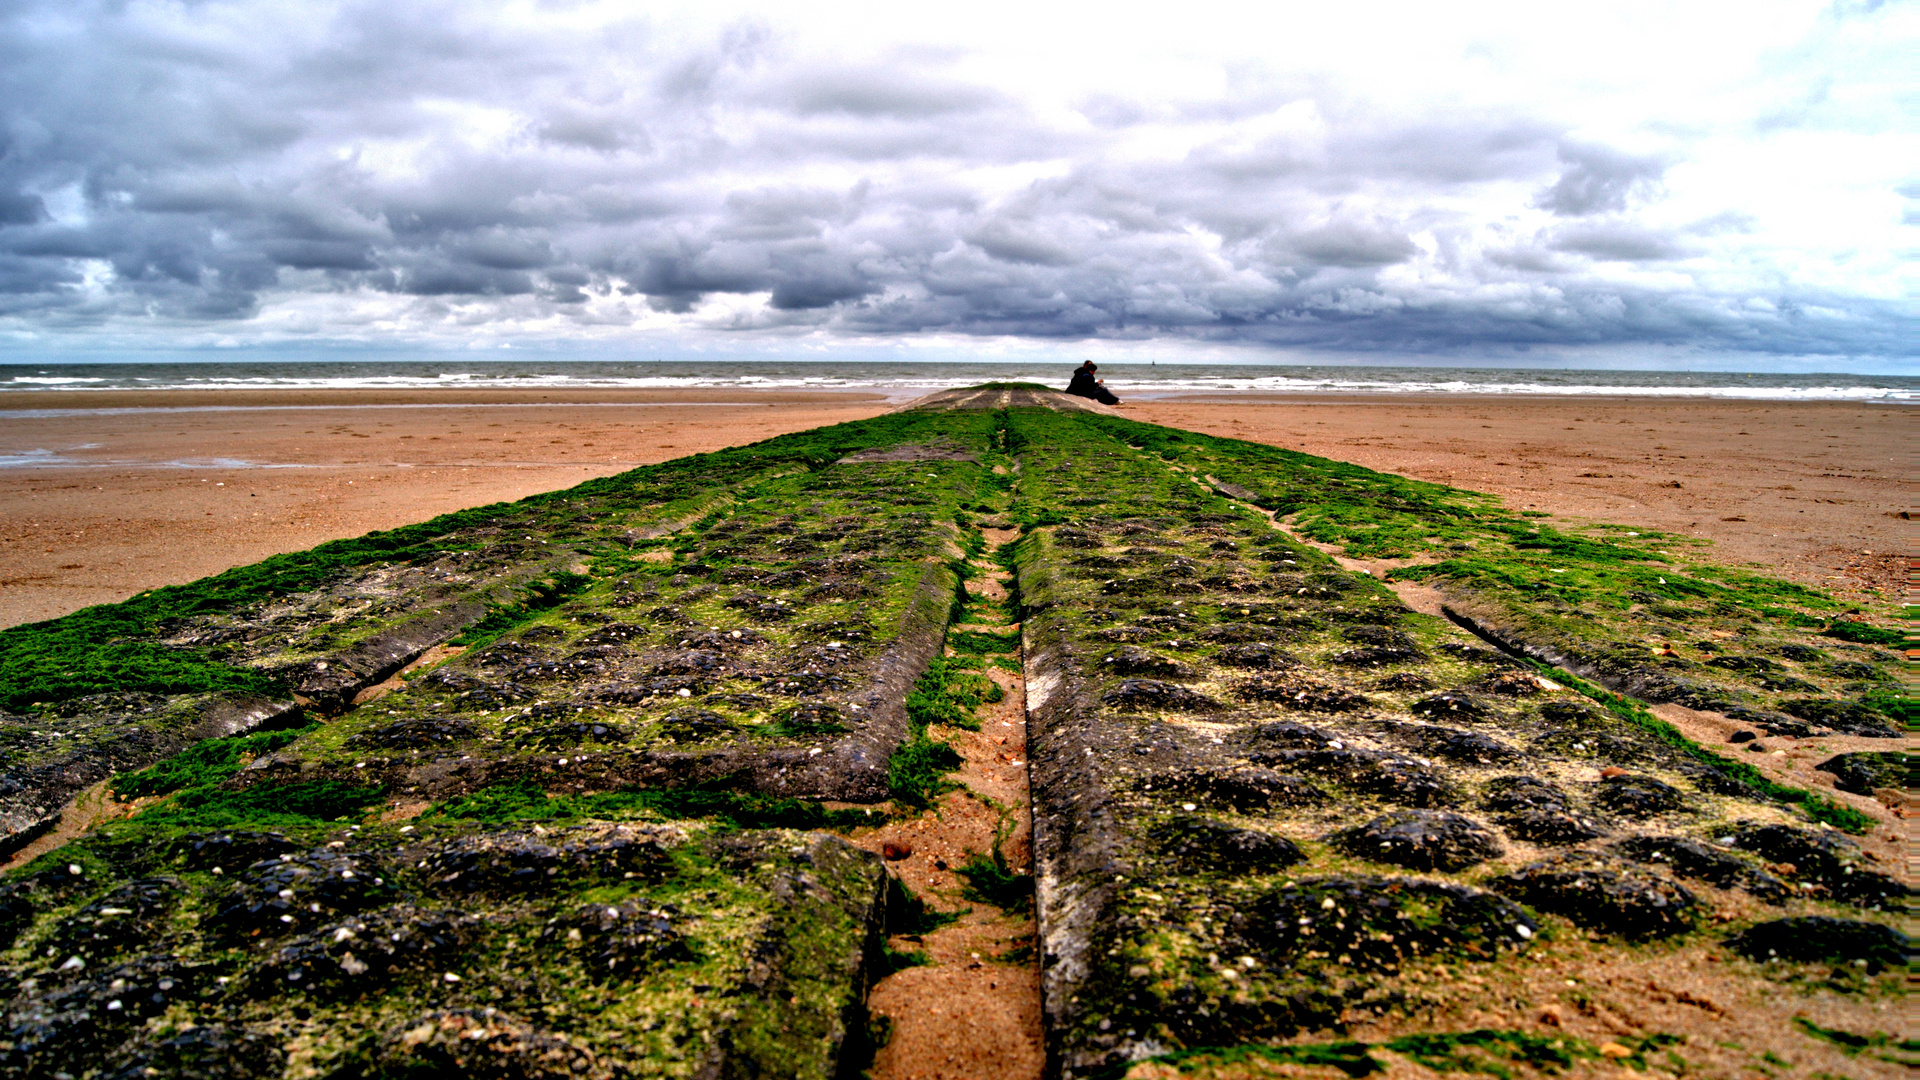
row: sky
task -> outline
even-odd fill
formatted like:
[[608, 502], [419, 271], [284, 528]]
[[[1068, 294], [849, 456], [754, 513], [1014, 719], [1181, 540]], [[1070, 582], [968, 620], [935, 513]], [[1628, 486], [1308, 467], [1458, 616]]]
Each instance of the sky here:
[[116, 2], [0, 0], [0, 360], [291, 357], [510, 350], [549, 357], [938, 359], [1096, 355], [1118, 360], [1479, 364], [1916, 372], [1916, 3], [1795, 2], [1546, 4], [803, 4]]

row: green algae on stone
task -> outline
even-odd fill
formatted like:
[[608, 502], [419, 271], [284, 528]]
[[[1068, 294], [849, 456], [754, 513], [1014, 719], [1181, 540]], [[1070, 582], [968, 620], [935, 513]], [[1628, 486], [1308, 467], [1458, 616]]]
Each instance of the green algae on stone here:
[[[1330, 1067], [1356, 1078], [1385, 1072], [1390, 1066], [1371, 1053], [1382, 1049], [1408, 1058], [1424, 1068], [1443, 1073], [1458, 1072], [1510, 1077], [1512, 1066], [1522, 1066], [1551, 1075], [1583, 1061], [1605, 1060], [1599, 1049], [1589, 1041], [1567, 1036], [1544, 1036], [1518, 1031], [1478, 1029], [1464, 1032], [1409, 1035], [1378, 1043], [1354, 1041], [1277, 1045], [1255, 1044], [1182, 1051], [1150, 1059], [1190, 1072], [1253, 1061], [1282, 1065]], [[1644, 1070], [1646, 1053], [1672, 1042], [1670, 1036], [1636, 1040], [1624, 1062]]]
[[850, 829], [883, 825], [888, 816], [870, 809], [826, 809], [818, 801], [771, 796], [728, 789], [723, 783], [700, 788], [621, 790], [591, 794], [551, 796], [535, 785], [523, 781], [483, 788], [433, 806], [422, 817], [494, 823], [523, 821], [620, 820], [676, 820], [696, 818], [731, 828]]
[[1852, 752], [1836, 755], [1819, 764], [1814, 768], [1834, 775], [1836, 788], [1858, 794], [1867, 795], [1881, 789], [1903, 790], [1913, 787], [1914, 756], [1906, 753], [1888, 752]]
[[[1865, 816], [1691, 743], [1645, 710], [1643, 697], [1745, 709], [1757, 726], [1880, 725], [1908, 708], [1880, 641], [1821, 594], [1706, 562], [1685, 538], [1509, 513], [1491, 498], [1263, 447], [1137, 424], [1016, 386], [939, 394], [926, 407], [702, 455], [265, 564], [0, 639], [0, 690], [86, 641], [262, 676], [308, 703], [236, 702], [233, 687], [138, 690], [109, 649], [85, 680], [0, 723], [6, 774], [44, 822], [78, 761], [157, 801], [0, 881], [0, 973], [16, 1038], [0, 1052], [0, 1075], [38, 1075], [84, 1060], [159, 1072], [217, 1058], [241, 1075], [377, 1075], [436, 1069], [528, 1075], [826, 1075], [858, 1065], [866, 985], [887, 969], [885, 934], [924, 921], [878, 859], [824, 833], [881, 823], [880, 804], [931, 805], [957, 757], [929, 733], [991, 695], [988, 664], [1026, 673], [1048, 1053], [1065, 1077], [1118, 1071], [1143, 1058], [1230, 1046], [1358, 1066], [1387, 1051], [1437, 1070], [1550, 1069], [1587, 1056], [1584, 1044], [1499, 1032], [1427, 1033], [1376, 1044], [1279, 1045], [1349, 1013], [1414, 1018], [1430, 968], [1512, 971], [1593, 924], [1565, 887], [1589, 868], [1723, 917], [1732, 894], [1788, 919], [1838, 919], [1881, 929], [1906, 890], [1841, 835], [1797, 826], [1798, 815], [1859, 829]], [[1377, 576], [1346, 571], [1322, 546], [1382, 560], [1445, 591], [1454, 621], [1412, 613]], [[999, 554], [1016, 574], [1007, 606], [967, 595], [981, 524], [1022, 530]], [[968, 876], [996, 904], [1027, 893], [1019, 869], [983, 855]], [[428, 646], [464, 636], [471, 647], [360, 699]], [[1659, 930], [1691, 941], [1688, 919]]]
[[220, 783], [243, 768], [246, 760], [279, 749], [310, 731], [312, 725], [302, 727], [201, 741], [153, 766], [117, 776], [112, 785], [116, 795], [123, 799], [166, 794], [188, 787]]
[[[1359, 559], [1413, 559], [1391, 570], [1394, 577], [1439, 585], [1453, 607], [1550, 662], [1569, 665], [1613, 689], [1644, 698], [1721, 711], [1747, 709], [1787, 734], [1796, 721], [1781, 715], [1783, 701], [1809, 691], [1835, 706], [1850, 701], [1865, 705], [1860, 713], [1827, 711], [1815, 719], [1850, 733], [1894, 738], [1912, 707], [1899, 695], [1866, 695], [1848, 679], [1792, 658], [1822, 639], [1896, 646], [1904, 631], [1846, 619], [1847, 604], [1801, 585], [1699, 560], [1700, 542], [1670, 534], [1603, 524], [1557, 525], [1504, 509], [1490, 496], [1399, 477], [1276, 448], [1100, 417], [1083, 420], [1209, 479], [1219, 490], [1275, 513], [1297, 534]], [[1727, 651], [1709, 631], [1736, 634], [1745, 649], [1764, 649], [1766, 664], [1740, 668], [1712, 663]], [[1890, 683], [1890, 656], [1866, 649], [1858, 659]]]
[[[1021, 458], [1016, 493], [1030, 527], [1015, 552], [1029, 673], [1036, 844], [1051, 1050], [1065, 1076], [1093, 1075], [1169, 1046], [1220, 1045], [1329, 1025], [1351, 1009], [1416, 1009], [1419, 998], [1402, 974], [1435, 958], [1500, 967], [1552, 936], [1555, 921], [1494, 892], [1513, 868], [1484, 844], [1464, 868], [1434, 860], [1423, 878], [1390, 877], [1407, 859], [1340, 840], [1352, 825], [1405, 812], [1462, 819], [1479, 836], [1522, 827], [1525, 841], [1569, 850], [1641, 833], [1712, 845], [1733, 820], [1780, 820], [1779, 797], [1843, 822], [1850, 811], [1739, 769], [1602, 689], [1535, 669], [1448, 622], [1409, 612], [1376, 577], [1340, 570], [1331, 559], [1238, 506], [1260, 480], [1254, 469], [1224, 483], [1229, 446], [1193, 463], [1184, 436], [1160, 441], [1119, 419], [1080, 420], [1014, 411], [1007, 419]], [[1568, 537], [1523, 519], [1479, 521], [1502, 513], [1493, 502], [1414, 489], [1386, 500], [1436, 535], [1538, 553], [1527, 558], [1648, 565], [1655, 585], [1667, 556], [1623, 538]], [[1161, 856], [1173, 823], [1194, 819], [1273, 840], [1239, 847], [1299, 850], [1305, 859], [1258, 860], [1201, 873], [1172, 873]], [[1590, 855], [1624, 898], [1679, 896], [1662, 863], [1642, 864], [1629, 846]], [[1540, 872], [1533, 898], [1583, 924], [1592, 914], [1576, 895], [1589, 877]], [[1395, 484], [1333, 470], [1350, 490], [1349, 527]], [[1523, 768], [1548, 795], [1480, 819]], [[1623, 777], [1592, 779], [1601, 766], [1625, 766]], [[1665, 935], [1689, 932], [1686, 919], [1657, 927]], [[1132, 447], [1157, 446], [1158, 460]]]
[[1794, 1021], [1796, 1027], [1810, 1036], [1838, 1047], [1850, 1057], [1877, 1050], [1881, 1059], [1911, 1066], [1920, 1064], [1920, 1040], [1902, 1039], [1877, 1031], [1864, 1035], [1835, 1028], [1824, 1027], [1804, 1017], [1796, 1017]]
[[979, 721], [972, 711], [987, 699], [991, 682], [974, 670], [977, 665], [958, 659], [938, 657], [931, 661], [907, 698], [906, 705], [910, 717], [916, 725], [941, 724], [971, 730], [979, 730]]
[[1578, 678], [1534, 661], [1535, 665], [1572, 685], [1610, 711], [1649, 731], [1662, 741], [1715, 769], [1720, 775], [1760, 796], [1800, 805], [1812, 820], [1855, 834], [1865, 833], [1873, 827], [1874, 821], [1862, 812], [1808, 790], [1778, 783], [1750, 764], [1716, 753], [1688, 740], [1678, 729], [1656, 717], [1643, 706], [1624, 696], [1587, 684]]
[[[0, 890], [35, 897], [39, 913], [12, 934], [7, 967], [37, 973], [14, 987], [13, 1038], [0, 1053], [0, 1075], [41, 1076], [150, 1062], [181, 1031], [204, 1028], [271, 1044], [270, 1068], [238, 1075], [335, 1075], [444, 1067], [450, 1059], [484, 1075], [692, 1075], [716, 1068], [768, 1075], [831, 1075], [848, 1041], [877, 952], [886, 888], [879, 860], [829, 836], [785, 831], [713, 833], [693, 826], [583, 824], [547, 830], [449, 829], [444, 826], [176, 834], [138, 817], [62, 853], [51, 867], [9, 880]], [[481, 1029], [513, 1033], [511, 1039], [468, 1038]]]
[[1012, 867], [1004, 852], [1002, 843], [997, 838], [988, 854], [974, 853], [955, 873], [965, 882], [962, 892], [963, 898], [1013, 912], [1027, 911], [1032, 907], [1034, 882], [1032, 875], [1019, 872]]
[[529, 780], [560, 790], [679, 787], [729, 780], [776, 795], [874, 802], [890, 797], [888, 758], [917, 749], [901, 699], [938, 646], [956, 590], [950, 559], [958, 538], [940, 510], [966, 501], [984, 475], [985, 433], [977, 416], [921, 416], [875, 424], [908, 441], [874, 457], [841, 456], [735, 488], [731, 500], [675, 537], [670, 558], [599, 560], [592, 578], [555, 602], [513, 614], [513, 629], [428, 673], [242, 777], [245, 783], [271, 783], [286, 770], [389, 784], [400, 795], [436, 796], [490, 784]]
[[590, 575], [561, 571], [544, 580], [530, 584], [522, 597], [511, 603], [491, 607], [486, 616], [454, 637], [447, 640], [449, 644], [472, 647], [487, 644], [505, 632], [527, 623], [540, 614], [565, 602], [569, 597], [590, 585], [593, 579]]

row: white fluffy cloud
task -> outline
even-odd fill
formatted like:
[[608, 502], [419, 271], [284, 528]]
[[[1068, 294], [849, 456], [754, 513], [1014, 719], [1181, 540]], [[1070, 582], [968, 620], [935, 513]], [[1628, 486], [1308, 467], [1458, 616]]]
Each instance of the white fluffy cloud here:
[[1911, 4], [1555, 5], [1059, 8], [1028, 4], [903, 12], [903, 4], [740, 8], [677, 19], [625, 4], [135, 3], [8, 3], [0, 13], [0, 334], [38, 356], [140, 346], [501, 343], [707, 351], [1098, 342], [1179, 352], [1488, 360], [1577, 355], [1592, 363], [1664, 350], [1800, 363], [1899, 365], [1912, 356], [1913, 130], [1900, 105], [1916, 20]]

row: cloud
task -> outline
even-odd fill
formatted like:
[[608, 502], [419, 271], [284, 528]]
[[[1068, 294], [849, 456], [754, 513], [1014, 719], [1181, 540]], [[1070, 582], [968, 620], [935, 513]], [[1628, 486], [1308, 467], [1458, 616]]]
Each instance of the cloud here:
[[1077, 254], [1073, 246], [1056, 240], [1042, 233], [1032, 223], [995, 218], [982, 223], [966, 234], [965, 239], [990, 255], [1009, 262], [1053, 266], [1069, 265], [1076, 260]]
[[993, 102], [998, 97], [985, 87], [951, 79], [935, 79], [895, 66], [860, 69], [832, 69], [808, 71], [783, 83], [769, 95], [771, 104], [802, 114], [839, 113], [857, 117], [921, 120], [978, 110]]
[[1631, 156], [1604, 146], [1562, 143], [1557, 153], [1566, 167], [1556, 182], [1536, 195], [1536, 205], [1557, 215], [1576, 216], [1625, 210], [1630, 195], [1648, 192], [1665, 171], [1665, 163], [1657, 158]]
[[1382, 224], [1342, 221], [1302, 232], [1291, 239], [1291, 246], [1308, 260], [1318, 265], [1350, 268], [1384, 266], [1405, 261], [1418, 250], [1409, 235]]
[[1621, 223], [1589, 223], [1570, 226], [1557, 230], [1551, 245], [1554, 250], [1580, 254], [1603, 260], [1622, 261], [1649, 261], [1675, 259], [1682, 256], [1685, 250], [1675, 238], [1659, 230]]
[[47, 217], [44, 201], [40, 196], [26, 193], [17, 193], [9, 194], [0, 192], [0, 226], [9, 225], [33, 224], [43, 220]]
[[[1061, 22], [1050, 12], [988, 8], [962, 23], [830, 6], [801, 22], [750, 9], [636, 18], [590, 6], [227, 0], [190, 7], [23, 0], [0, 11], [0, 329], [81, 350], [105, 335], [164, 342], [214, 332], [244, 340], [362, 340], [375, 320], [395, 343], [498, 339], [662, 341], [705, 348], [739, 340], [1106, 339], [1372, 356], [1423, 352], [1471, 360], [1525, 347], [1631, 350], [1653, 344], [1757, 354], [1912, 355], [1911, 313], [1888, 288], [1910, 243], [1912, 180], [1891, 171], [1887, 116], [1858, 103], [1888, 95], [1895, 53], [1878, 51], [1899, 6], [1826, 15], [1783, 9], [1731, 45], [1786, 71], [1699, 62], [1706, 75], [1610, 67], [1651, 31], [1600, 19], [1590, 64], [1504, 28], [1416, 14], [1379, 26], [1324, 12], [1275, 34], [1197, 9], [1155, 27]], [[1817, 137], [1846, 148], [1860, 175], [1807, 174], [1790, 140]], [[1805, 33], [1793, 50], [1754, 35], [1795, 24]], [[1784, 101], [1814, 101], [1790, 126], [1769, 125]], [[1729, 31], [1701, 23], [1668, 36], [1698, 43]]]

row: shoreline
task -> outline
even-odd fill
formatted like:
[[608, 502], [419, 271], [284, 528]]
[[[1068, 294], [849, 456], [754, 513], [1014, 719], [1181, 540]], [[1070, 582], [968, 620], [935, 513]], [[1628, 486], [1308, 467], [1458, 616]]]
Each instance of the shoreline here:
[[563, 405], [741, 405], [842, 404], [854, 401], [883, 401], [886, 395], [872, 389], [810, 390], [599, 388], [538, 389], [478, 388], [415, 389], [347, 388], [268, 388], [262, 389], [19, 390], [0, 392], [0, 415], [22, 411], [120, 409], [227, 409], [504, 406]]
[[1541, 403], [1564, 404], [1599, 402], [1648, 404], [1809, 405], [1912, 407], [1920, 401], [1880, 399], [1741, 397], [1675, 393], [1497, 393], [1462, 391], [1401, 391], [1249, 392], [1186, 391], [1122, 400], [1122, 405], [1136, 402], [1229, 405], [1239, 404], [1340, 405], [1369, 404], [1405, 404], [1414, 402], [1476, 404], [1499, 403]]
[[[48, 618], [319, 543], [563, 487], [650, 463], [883, 413], [903, 403], [875, 390], [446, 389], [9, 391], [0, 398], [0, 626]], [[1351, 394], [1203, 394], [1130, 399], [1120, 411], [1132, 419], [1275, 445], [1420, 479], [1497, 494], [1519, 509], [1662, 529], [1714, 540], [1716, 561], [1760, 564], [1773, 574], [1881, 606], [1905, 589], [1907, 509], [1904, 414], [1887, 403], [1581, 395]]]
[[[449, 388], [45, 389], [0, 391], [0, 419], [53, 412], [233, 410], [252, 409], [519, 407], [544, 406], [781, 406], [799, 404], [883, 403], [890, 407], [906, 404], [941, 388], [850, 386], [812, 389], [739, 387], [637, 388]], [[1610, 391], [1605, 393], [1355, 390], [1301, 391], [1152, 390], [1135, 387], [1122, 400], [1121, 407], [1170, 404], [1330, 406], [1432, 404], [1520, 404], [1629, 403], [1660, 406], [1692, 404], [1877, 407], [1894, 409], [1920, 406], [1920, 400], [1746, 396], [1675, 392], [1661, 387], [1638, 393]]]

